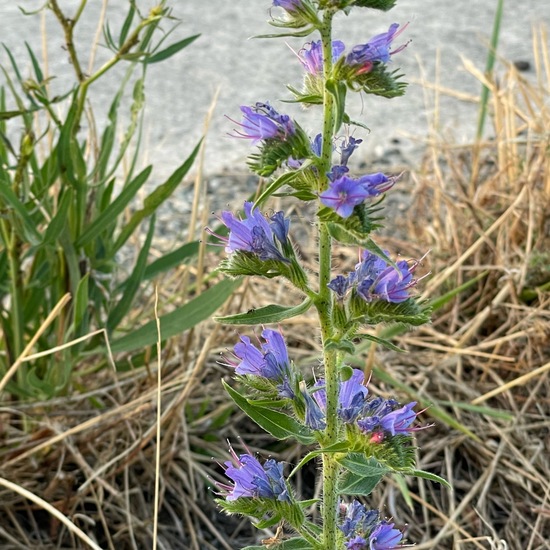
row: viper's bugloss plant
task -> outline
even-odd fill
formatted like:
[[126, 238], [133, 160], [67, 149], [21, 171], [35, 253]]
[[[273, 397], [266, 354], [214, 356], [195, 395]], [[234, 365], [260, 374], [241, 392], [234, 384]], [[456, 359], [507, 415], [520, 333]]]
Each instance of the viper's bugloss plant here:
[[[403, 50], [407, 43], [395, 42], [406, 27], [395, 23], [388, 30], [350, 48], [332, 37], [332, 20], [340, 11], [350, 16], [352, 9], [365, 7], [386, 10], [393, 6], [394, 0], [273, 0], [270, 24], [286, 30], [281, 36], [315, 36], [296, 53], [304, 69], [303, 87], [288, 86], [296, 102], [323, 108], [322, 131], [310, 137], [297, 122], [265, 102], [241, 107], [242, 121], [235, 122], [234, 136], [249, 139], [258, 149], [249, 155], [248, 165], [259, 175], [273, 178], [255, 202], [244, 202], [244, 214], [222, 213], [221, 218], [229, 232], [221, 239], [228, 254], [220, 269], [231, 276], [283, 277], [303, 295], [303, 303], [288, 307], [273, 304], [219, 320], [240, 325], [264, 325], [261, 337], [243, 335], [225, 359], [241, 389], [226, 385], [229, 395], [250, 418], [277, 439], [293, 438], [312, 448], [290, 474], [311, 460], [321, 460], [322, 494], [319, 501], [301, 501], [284, 474], [286, 466], [271, 459], [264, 461], [248, 452], [239, 456], [231, 449], [232, 460], [224, 464], [229, 483], [218, 483], [219, 505], [227, 512], [252, 516], [260, 528], [283, 522], [293, 538], [285, 541], [269, 541], [269, 548], [292, 548], [322, 550], [390, 550], [403, 546], [406, 536], [375, 504], [370, 510], [356, 498], [368, 496], [386, 474], [423, 476], [446, 484], [441, 478], [417, 469], [413, 433], [430, 425], [419, 422], [415, 402], [399, 403], [396, 399], [371, 395], [363, 372], [346, 364], [346, 358], [355, 352], [355, 343], [366, 334], [358, 329], [385, 323], [423, 324], [429, 321], [429, 307], [415, 295], [419, 259], [397, 258], [379, 247], [370, 235], [381, 223], [379, 212], [386, 192], [398, 183], [399, 175], [376, 173], [352, 175], [348, 161], [363, 141], [351, 135], [350, 126], [364, 127], [364, 123], [353, 121], [346, 111], [346, 93], [352, 91], [391, 98], [402, 94], [405, 86], [396, 70], [390, 70], [395, 55]], [[304, 202], [315, 202], [319, 265], [317, 273], [308, 272], [295, 252], [289, 220], [282, 211], [267, 216], [261, 209], [269, 197], [284, 187], [284, 193]], [[322, 372], [316, 373], [313, 381], [308, 380], [290, 358], [281, 325], [277, 330], [265, 327], [303, 313], [310, 308], [317, 310], [322, 344]], [[337, 242], [358, 247], [360, 260], [350, 273], [333, 272], [332, 249]], [[319, 507], [321, 521], [315, 522], [306, 513], [313, 506]], [[376, 342], [395, 348], [391, 343], [372, 335]]]

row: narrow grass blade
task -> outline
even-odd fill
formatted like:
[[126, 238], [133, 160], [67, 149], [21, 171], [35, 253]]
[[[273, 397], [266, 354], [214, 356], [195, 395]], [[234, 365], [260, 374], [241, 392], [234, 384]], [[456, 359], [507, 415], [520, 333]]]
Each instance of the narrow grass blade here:
[[[241, 283], [241, 279], [233, 280], [228, 279], [220, 282], [210, 288], [197, 297], [191, 300], [181, 307], [172, 312], [160, 317], [162, 341], [181, 333], [195, 326], [202, 321], [210, 317], [227, 299]], [[140, 328], [123, 337], [116, 339], [111, 345], [112, 352], [117, 353], [131, 351], [155, 344], [157, 340], [157, 325], [156, 320], [152, 320]]]
[[169, 46], [166, 48], [144, 59], [142, 63], [149, 64], [153, 64], [162, 61], [171, 57], [177, 53], [182, 50], [193, 42], [201, 35], [197, 34], [186, 38]]
[[109, 206], [102, 211], [84, 231], [75, 242], [76, 248], [83, 247], [105, 230], [106, 226], [116, 220], [134, 197], [138, 191], [150, 176], [153, 167], [149, 165], [132, 180]]
[[176, 169], [166, 182], [158, 187], [145, 199], [143, 208], [134, 213], [128, 223], [121, 231], [114, 245], [113, 252], [117, 251], [127, 240], [133, 233], [135, 229], [143, 219], [155, 212], [158, 207], [168, 198], [169, 198], [176, 188], [181, 182], [192, 166], [199, 151], [202, 140], [201, 139], [190, 155], [181, 166]]
[[155, 224], [155, 216], [153, 215], [151, 219], [148, 232], [144, 244], [141, 249], [135, 266], [130, 276], [126, 281], [123, 295], [119, 301], [109, 314], [107, 322], [107, 329], [110, 334], [115, 329], [126, 315], [130, 309], [134, 300], [136, 294], [142, 281], [146, 266], [149, 252], [154, 232]]

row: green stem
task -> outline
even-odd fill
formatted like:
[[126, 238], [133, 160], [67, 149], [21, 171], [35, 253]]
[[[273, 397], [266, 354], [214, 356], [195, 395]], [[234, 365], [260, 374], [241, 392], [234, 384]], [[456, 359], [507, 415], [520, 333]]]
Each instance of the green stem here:
[[139, 43], [139, 35], [144, 28], [160, 20], [161, 16], [152, 10], [149, 17], [141, 21], [134, 31], [130, 35], [115, 55], [94, 73], [82, 81], [80, 87], [78, 95], [75, 122], [75, 133], [78, 128], [78, 124], [83, 112], [89, 86], [98, 79], [120, 61], [129, 53], [131, 49]]
[[[338, 358], [335, 350], [326, 350], [326, 343], [333, 335], [334, 330], [332, 322], [331, 297], [328, 285], [331, 273], [332, 249], [332, 239], [325, 223], [320, 222], [319, 229], [319, 296], [316, 304], [320, 322], [323, 347], [324, 373], [326, 388], [326, 424], [324, 445], [330, 445], [338, 441], [338, 421], [337, 412], [338, 390]], [[336, 550], [338, 541], [337, 516], [338, 501], [337, 484], [340, 467], [331, 454], [323, 454], [323, 548], [327, 550]], [[326, 176], [331, 167], [334, 109], [334, 98], [324, 87], [324, 108], [323, 135], [320, 176], [318, 190], [323, 191], [329, 182]], [[331, 77], [332, 69], [332, 20], [334, 12], [328, 8], [324, 15], [323, 24], [320, 30], [323, 49], [323, 75], [325, 84]]]
[[8, 258], [9, 279], [11, 306], [10, 308], [12, 312], [11, 325], [13, 336], [11, 349], [7, 349], [8, 355], [8, 365], [15, 361], [23, 351], [24, 331], [23, 315], [21, 297], [21, 290], [22, 286], [18, 245], [15, 231], [9, 227], [7, 220], [0, 219], [0, 233], [5, 246]]

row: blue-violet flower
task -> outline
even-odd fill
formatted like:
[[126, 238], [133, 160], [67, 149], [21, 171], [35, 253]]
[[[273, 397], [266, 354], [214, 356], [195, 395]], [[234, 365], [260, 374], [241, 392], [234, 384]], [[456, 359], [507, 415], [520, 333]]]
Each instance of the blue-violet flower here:
[[394, 528], [394, 524], [382, 521], [373, 531], [370, 535], [369, 540], [369, 550], [392, 550], [397, 548], [403, 537], [403, 533], [397, 529]]
[[[315, 75], [321, 74], [323, 70], [323, 60], [322, 41], [313, 41], [315, 42], [308, 43], [298, 52], [298, 56], [303, 65], [308, 73]], [[332, 42], [332, 63], [336, 62], [342, 54], [345, 48], [345, 46], [343, 42], [336, 40]]]
[[283, 141], [288, 137], [295, 133], [295, 127], [293, 122], [288, 115], [279, 114], [276, 110], [267, 103], [257, 102], [254, 107], [244, 106], [240, 107], [244, 119], [241, 123], [233, 121], [240, 126], [243, 130], [235, 130], [235, 137], [250, 139], [254, 145], [261, 140], [276, 139]]
[[234, 354], [241, 362], [235, 365], [235, 374], [244, 375], [253, 375], [275, 380], [282, 380], [288, 375], [290, 364], [287, 348], [283, 337], [280, 332], [265, 328], [262, 332], [262, 336], [266, 343], [261, 343], [261, 351], [256, 348], [251, 342], [249, 337], [245, 336], [240, 337], [241, 341], [234, 346]]
[[329, 188], [320, 194], [320, 199], [323, 204], [335, 210], [341, 217], [346, 218], [350, 216], [353, 212], [354, 207], [360, 204], [368, 197], [374, 197], [386, 191], [392, 187], [397, 179], [397, 177], [388, 177], [381, 173], [369, 174], [356, 179], [352, 178], [344, 174], [348, 171], [346, 166], [335, 166], [329, 175], [329, 179], [334, 178], [329, 184]]
[[227, 501], [233, 501], [239, 498], [259, 498], [276, 499], [280, 501], [291, 501], [283, 475], [283, 463], [268, 459], [263, 465], [253, 456], [249, 453], [238, 456], [231, 447], [230, 449], [233, 461], [225, 461], [225, 475], [233, 481], [233, 485], [218, 483], [219, 487], [226, 492], [225, 497]]
[[276, 213], [271, 219], [271, 225], [257, 208], [253, 208], [253, 203], [248, 201], [244, 203], [245, 219], [241, 220], [229, 211], [223, 211], [221, 217], [223, 222], [230, 230], [229, 237], [223, 239], [226, 243], [225, 251], [229, 253], [239, 251], [252, 252], [262, 260], [276, 260], [288, 262], [275, 245], [275, 238], [282, 244], [286, 244], [286, 236], [288, 228], [288, 222], [281, 213]]
[[399, 24], [395, 23], [390, 26], [388, 31], [377, 35], [371, 38], [367, 43], [355, 46], [346, 57], [346, 64], [356, 68], [356, 74], [361, 74], [369, 72], [373, 67], [375, 63], [385, 63], [389, 62], [392, 55], [401, 51], [406, 47], [406, 44], [402, 45], [395, 49], [390, 51], [390, 47], [392, 42], [397, 36], [403, 32], [407, 25], [403, 26], [398, 32]]

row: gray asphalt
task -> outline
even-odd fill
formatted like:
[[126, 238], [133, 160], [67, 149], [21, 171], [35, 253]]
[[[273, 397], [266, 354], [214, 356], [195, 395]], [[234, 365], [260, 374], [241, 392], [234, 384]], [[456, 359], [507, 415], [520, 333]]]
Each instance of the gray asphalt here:
[[[294, 114], [313, 135], [318, 130], [316, 117], [310, 112], [304, 113], [296, 106], [289, 106], [277, 101], [289, 97], [284, 84], [300, 85], [301, 67], [288, 45], [297, 51], [307, 39], [249, 40], [252, 35], [274, 31], [266, 22], [270, 18], [268, 0], [183, 0], [174, 2], [173, 15], [182, 21], [173, 35], [174, 41], [198, 32], [202, 35], [192, 46], [165, 62], [150, 67], [147, 84], [146, 152], [143, 162], [155, 162], [157, 177], [165, 175], [185, 158], [201, 134], [204, 118], [217, 89], [220, 93], [208, 136], [205, 173], [214, 174], [224, 170], [246, 172], [243, 162], [249, 148], [249, 144], [226, 136], [234, 126], [225, 116], [239, 119], [239, 105], [269, 100], [281, 110]], [[405, 50], [393, 57], [392, 66], [402, 69], [411, 84], [406, 96], [392, 100], [357, 96], [351, 112], [371, 128], [371, 133], [355, 132], [356, 137], [365, 137], [363, 155], [383, 152], [397, 137], [404, 152], [418, 150], [418, 141], [409, 136], [426, 137], [434, 106], [427, 91], [418, 83], [422, 80], [433, 81], [436, 77], [436, 55], [440, 56], [440, 80], [442, 85], [466, 94], [479, 95], [479, 83], [463, 68], [462, 55], [483, 70], [497, 1], [465, 0], [402, 0], [387, 14], [356, 8], [348, 18], [343, 15], [336, 20], [335, 38], [341, 39], [350, 47], [386, 30], [391, 22], [410, 23], [401, 39], [412, 41]], [[506, 0], [499, 54], [509, 60], [532, 60], [532, 26], [542, 23], [550, 28], [550, 2], [546, 0]], [[44, 2], [35, 0], [0, 0], [1, 39], [22, 62], [23, 74], [30, 75], [30, 67], [22, 41], [27, 40], [40, 53], [40, 16], [24, 16], [17, 8], [36, 9]], [[442, 104], [441, 132], [461, 141], [471, 138], [475, 121], [475, 106], [443, 98]], [[47, 14], [49, 72], [58, 76], [52, 83], [53, 89], [62, 92], [72, 69], [52, 15]], [[97, 26], [100, 0], [91, 0], [77, 29], [77, 49], [85, 61]], [[90, 94], [101, 117], [117, 88], [123, 71], [120, 67], [106, 79], [94, 84]], [[110, 0], [108, 11], [111, 30], [116, 34], [124, 19], [126, 2]], [[75, 0], [61, 0], [60, 4], [70, 13], [79, 2]], [[101, 48], [96, 67], [109, 52]], [[7, 65], [7, 55], [1, 50], [0, 62]]]

